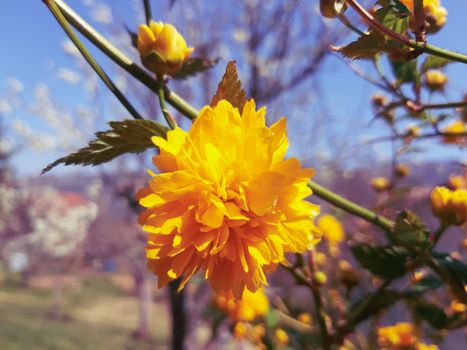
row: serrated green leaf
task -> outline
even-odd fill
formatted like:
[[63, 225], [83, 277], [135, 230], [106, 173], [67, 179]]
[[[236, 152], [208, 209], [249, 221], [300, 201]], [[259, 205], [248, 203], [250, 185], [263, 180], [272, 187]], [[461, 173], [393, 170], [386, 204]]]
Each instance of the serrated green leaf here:
[[186, 61], [184, 63], [180, 70], [172, 77], [175, 79], [185, 79], [189, 77], [197, 74], [213, 67], [218, 63], [218, 59], [214, 60], [210, 60], [197, 57], [199, 58], [190, 58]]
[[126, 120], [122, 121], [115, 121], [109, 122], [111, 130], [96, 133], [96, 139], [90, 142], [87, 147], [81, 149], [76, 152], [61, 158], [50, 164], [42, 170], [42, 174], [46, 173], [59, 164], [70, 165], [96, 165], [108, 162], [113, 159], [125, 153], [139, 153], [150, 147], [155, 147], [150, 139], [154, 136], [165, 137], [168, 129], [160, 124], [150, 120]]
[[428, 55], [430, 56], [427, 56], [422, 65], [421, 70], [423, 73], [431, 69], [438, 69], [446, 66], [447, 64], [452, 63], [452, 61], [438, 56]]
[[441, 308], [434, 304], [422, 299], [416, 301], [414, 309], [414, 315], [415, 317], [426, 321], [433, 327], [438, 329], [442, 329], [447, 327], [448, 323], [448, 318], [445, 312]]
[[365, 320], [379, 311], [393, 305], [395, 302], [399, 301], [402, 297], [400, 293], [394, 290], [388, 290], [378, 291], [367, 294], [357, 301], [351, 305], [346, 314], [345, 318], [355, 325]]
[[405, 264], [408, 258], [408, 254], [401, 249], [397, 248], [376, 246], [372, 245], [358, 245], [351, 248], [353, 254], [355, 258], [360, 264], [364, 268], [368, 270], [372, 273], [384, 279], [394, 279], [402, 276], [407, 272]]
[[390, 60], [391, 65], [393, 73], [397, 80], [398, 85], [406, 83], [418, 83], [420, 79], [420, 75], [417, 69], [417, 65], [415, 60], [407, 61], [400, 61]]
[[213, 97], [210, 104], [212, 106], [216, 106], [219, 101], [223, 99], [229, 102], [241, 112], [243, 107], [247, 100], [246, 93], [243, 89], [239, 80], [235, 61], [231, 61], [227, 64], [225, 73], [221, 81], [218, 86], [217, 92]]
[[411, 250], [422, 248], [422, 249], [426, 248], [429, 243], [428, 238], [429, 232], [425, 225], [414, 213], [407, 211], [403, 211], [398, 214], [395, 227], [389, 236], [391, 242], [397, 245], [405, 247]]
[[360, 36], [357, 40], [343, 47], [338, 48], [335, 50], [343, 55], [343, 56], [354, 59], [366, 59], [374, 57], [378, 53], [384, 49], [385, 43], [385, 39], [383, 35], [377, 31], [373, 30], [367, 35]]

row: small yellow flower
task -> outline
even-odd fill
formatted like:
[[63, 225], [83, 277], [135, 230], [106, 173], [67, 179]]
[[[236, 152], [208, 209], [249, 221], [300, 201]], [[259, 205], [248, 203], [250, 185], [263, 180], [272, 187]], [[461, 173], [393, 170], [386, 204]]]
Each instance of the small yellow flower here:
[[259, 317], [264, 316], [269, 310], [269, 301], [263, 290], [261, 289], [253, 293], [247, 290], [243, 294], [242, 299], [236, 299], [231, 292], [218, 292], [214, 298], [214, 302], [218, 309], [225, 312], [232, 320], [239, 321], [252, 321]]
[[390, 182], [387, 178], [383, 177], [376, 177], [371, 180], [371, 185], [374, 190], [378, 192], [380, 192], [387, 191], [390, 187], [391, 186]]
[[462, 225], [467, 219], [467, 190], [463, 190], [461, 189], [453, 191], [445, 187], [436, 187], [431, 194], [431, 201], [433, 214], [441, 220], [445, 225]]
[[316, 271], [313, 276], [313, 278], [314, 282], [318, 284], [318, 285], [322, 285], [326, 284], [327, 280], [328, 280], [327, 276], [324, 272], [320, 271]]
[[443, 91], [445, 86], [448, 81], [448, 77], [440, 70], [430, 70], [425, 73], [425, 82], [429, 89], [433, 91]]
[[275, 337], [277, 341], [280, 345], [287, 345], [289, 342], [289, 337], [286, 331], [281, 328], [277, 328], [275, 332]]
[[313, 320], [311, 314], [307, 312], [302, 312], [304, 313], [300, 313], [297, 318], [299, 321], [308, 325], [311, 325]]
[[143, 65], [156, 74], [167, 74], [174, 75], [182, 66], [185, 60], [188, 59], [194, 50], [192, 47], [188, 47], [183, 37], [172, 24], [151, 21], [149, 26], [144, 24], [140, 25], [138, 35], [138, 49]]
[[285, 253], [301, 253], [310, 249], [319, 241], [320, 231], [312, 222], [319, 212], [319, 206], [304, 200], [312, 193], [307, 184], [314, 170], [301, 168], [299, 160], [295, 158], [284, 159], [288, 144], [285, 119], [281, 119], [270, 127], [265, 126], [265, 107], [257, 111], [253, 100], [246, 103], [242, 114], [227, 101], [223, 100], [214, 107], [204, 107], [188, 133], [179, 128], [168, 132], [167, 140], [157, 136], [152, 139], [161, 152], [152, 160], [162, 173], [153, 175], [149, 185], [136, 194], [140, 204], [147, 208], [139, 217], [139, 222], [148, 233], [146, 253], [149, 268], [157, 274], [159, 287], [166, 285], [170, 280], [182, 277], [181, 289], [196, 271], [203, 270], [214, 291], [232, 291], [236, 298], [241, 298], [245, 288], [253, 292], [267, 284], [265, 271], [271, 272], [283, 261]]
[[335, 216], [329, 214], [325, 214], [318, 218], [317, 225], [322, 230], [323, 236], [328, 242], [332, 244], [336, 244], [342, 241], [345, 237], [345, 232], [344, 228], [340, 222]]
[[[467, 123], [461, 120], [458, 120], [449, 125], [442, 130], [444, 133], [459, 134], [466, 133], [467, 131]], [[446, 136], [443, 138], [443, 142], [447, 144], [461, 144], [467, 141], [467, 136]]]
[[462, 313], [466, 311], [467, 311], [467, 305], [461, 302], [455, 301], [453, 301], [450, 305], [449, 309], [450, 309], [451, 312], [456, 313]]

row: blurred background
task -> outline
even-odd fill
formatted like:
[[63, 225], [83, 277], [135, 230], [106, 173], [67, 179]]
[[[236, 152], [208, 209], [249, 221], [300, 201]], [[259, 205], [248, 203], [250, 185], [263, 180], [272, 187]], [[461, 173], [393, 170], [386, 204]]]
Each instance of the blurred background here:
[[[134, 192], [150, 178], [145, 169], [151, 168], [151, 150], [137, 156], [125, 156], [99, 168], [59, 167], [40, 177], [41, 170], [56, 159], [86, 145], [96, 131], [105, 130], [107, 121], [129, 119], [127, 112], [101, 82], [68, 39], [42, 1], [5, 1], [0, 14], [0, 44], [3, 49], [0, 63], [0, 346], [4, 349], [171, 349], [171, 334], [184, 338], [188, 349], [218, 348], [222, 343], [226, 349], [238, 346], [227, 332], [220, 332], [218, 343], [211, 342], [212, 323], [206, 315], [206, 307], [211, 297], [208, 287], [200, 277], [188, 286], [183, 296], [174, 296], [168, 289], [156, 289], [156, 278], [146, 271], [144, 251], [145, 235], [136, 223], [139, 208], [134, 199]], [[170, 82], [171, 88], [198, 108], [210, 101], [228, 61], [236, 59], [244, 86], [260, 107], [267, 104], [269, 124], [286, 115], [290, 142], [289, 156], [298, 156], [305, 165], [316, 169], [316, 180], [362, 204], [390, 215], [403, 203], [410, 203], [411, 209], [423, 217], [430, 217], [429, 194], [433, 186], [445, 183], [451, 173], [464, 173], [467, 160], [465, 148], [432, 138], [411, 143], [387, 140], [393, 133], [384, 118], [377, 118], [371, 96], [381, 91], [359, 75], [376, 76], [371, 62], [346, 60], [328, 48], [355, 40], [356, 36], [340, 23], [323, 19], [319, 13], [317, 1], [269, 0], [211, 1], [153, 0], [154, 19], [174, 23], [199, 56], [219, 60], [214, 68], [188, 80]], [[68, 4], [123, 52], [139, 63], [137, 51], [132, 47], [129, 31], [135, 32], [144, 19], [142, 0], [68, 0]], [[154, 94], [119, 68], [90, 44], [89, 48], [118, 86], [134, 103], [143, 116], [163, 121]], [[465, 1], [442, 0], [449, 13], [445, 27], [429, 40], [433, 44], [465, 52], [467, 31], [464, 18], [467, 8]], [[444, 70], [449, 79], [444, 92], [425, 96], [431, 102], [460, 101], [467, 92], [467, 70], [462, 64], [451, 64]], [[411, 173], [399, 180], [391, 195], [374, 192], [369, 181], [378, 175], [393, 179], [394, 162], [409, 164]], [[292, 281], [280, 271], [272, 277], [269, 292], [283, 300], [294, 300], [292, 293], [304, 293], [299, 287], [291, 291]], [[359, 220], [335, 212], [344, 221], [349, 239], [372, 240], [372, 229]], [[457, 248], [463, 235], [459, 230], [443, 238], [442, 246], [449, 251]], [[185, 307], [181, 322], [187, 329], [171, 329], [176, 305]], [[417, 121], [400, 117], [399, 128], [405, 130]], [[182, 127], [190, 125], [173, 111]], [[361, 29], [366, 28], [357, 18], [350, 16]], [[453, 349], [450, 345], [448, 338], [442, 348]], [[383, 60], [383, 69], [390, 71], [388, 63]], [[332, 210], [323, 204], [323, 213]]]

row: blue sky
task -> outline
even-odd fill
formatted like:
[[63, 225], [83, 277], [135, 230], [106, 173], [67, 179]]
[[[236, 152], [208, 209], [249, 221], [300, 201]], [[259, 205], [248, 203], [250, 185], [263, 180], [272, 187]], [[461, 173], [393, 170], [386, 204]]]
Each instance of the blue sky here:
[[[3, 4], [0, 16], [0, 43], [3, 48], [0, 67], [0, 93], [4, 90], [7, 77], [16, 77], [25, 85], [24, 98], [32, 98], [32, 90], [37, 84], [43, 82], [47, 84], [54, 96], [64, 104], [84, 104], [88, 102], [81, 88], [65, 84], [52, 74], [51, 65], [58, 67], [73, 67], [71, 59], [64, 54], [61, 45], [65, 38], [64, 33], [53, 18], [42, 1], [8, 1]], [[363, 98], [372, 94], [375, 89], [354, 75], [342, 62], [340, 58], [334, 57], [329, 59], [320, 76], [325, 99], [331, 102], [333, 114], [344, 116], [350, 112], [361, 114], [368, 122], [372, 116], [369, 103], [361, 103]], [[467, 1], [451, 0], [442, 0], [443, 4], [449, 11], [448, 23], [440, 33], [429, 38], [432, 44], [467, 53], [467, 27], [464, 14], [467, 13]], [[42, 167], [55, 159], [61, 153], [46, 151], [41, 152], [24, 149], [15, 158], [13, 164], [20, 173], [37, 174]], [[453, 64], [446, 69], [450, 79], [450, 94], [447, 99], [455, 100], [467, 91], [467, 67], [460, 64]], [[133, 6], [133, 1], [122, 0], [104, 1], [99, 3], [110, 5], [113, 10], [113, 22], [125, 23], [134, 28], [137, 24], [136, 13]], [[84, 5], [85, 1], [68, 0], [68, 4], [99, 29], [104, 25], [95, 22], [88, 6]], [[46, 131], [47, 127], [27, 112], [18, 117], [27, 122], [34, 130]], [[439, 151], [433, 156], [445, 156], [446, 152], [451, 152], [452, 156], [459, 156], [459, 151], [451, 148]], [[378, 134], [377, 126], [373, 133]], [[161, 2], [153, 1], [155, 5]], [[340, 127], [337, 122], [335, 128]]]

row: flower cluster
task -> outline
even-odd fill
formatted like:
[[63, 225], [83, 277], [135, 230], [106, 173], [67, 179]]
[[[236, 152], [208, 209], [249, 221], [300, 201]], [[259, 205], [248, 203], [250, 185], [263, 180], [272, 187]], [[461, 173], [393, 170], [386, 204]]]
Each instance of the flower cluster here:
[[[440, 0], [424, 0], [424, 10], [427, 20], [429, 24], [427, 31], [432, 33], [438, 31], [446, 22], [448, 13], [446, 9], [441, 4]], [[400, 0], [412, 13], [414, 10], [414, 0]]]
[[304, 200], [312, 192], [306, 185], [313, 173], [313, 169], [302, 169], [297, 158], [284, 159], [288, 144], [285, 119], [281, 119], [270, 127], [265, 126], [265, 107], [257, 110], [253, 99], [245, 104], [242, 114], [227, 101], [222, 100], [214, 107], [204, 107], [188, 133], [178, 128], [167, 133], [167, 140], [160, 137], [154, 137], [153, 141], [160, 149], [160, 155], [155, 156], [153, 162], [162, 174], [153, 174], [149, 186], [139, 192], [137, 197], [141, 205], [147, 208], [138, 219], [149, 234], [147, 248], [148, 267], [158, 275], [160, 288], [175, 278], [183, 277], [181, 289], [191, 276], [199, 270], [203, 270], [214, 291], [232, 291], [236, 298], [240, 298], [246, 288], [253, 292], [266, 284], [265, 271], [272, 271], [284, 258], [284, 252], [303, 252], [310, 249], [319, 240], [320, 234], [312, 220], [319, 214], [319, 207]]
[[257, 292], [251, 292], [246, 289], [240, 300], [235, 298], [232, 292], [220, 292], [216, 294], [213, 300], [216, 307], [227, 314], [229, 318], [235, 321], [252, 321], [262, 316], [266, 315], [269, 310], [269, 301], [263, 289], [259, 289]]
[[439, 348], [435, 345], [428, 345], [420, 341], [416, 330], [412, 324], [403, 322], [404, 323], [398, 323], [392, 326], [382, 327], [378, 329], [378, 341], [380, 346], [385, 350], [436, 350]]

